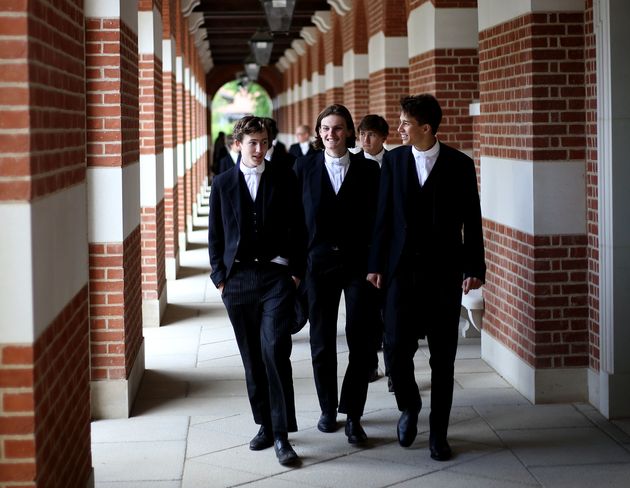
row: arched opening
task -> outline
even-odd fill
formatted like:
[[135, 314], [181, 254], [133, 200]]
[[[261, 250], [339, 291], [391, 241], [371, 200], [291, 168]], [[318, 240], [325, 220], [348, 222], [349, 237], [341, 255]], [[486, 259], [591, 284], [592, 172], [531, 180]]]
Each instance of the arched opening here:
[[226, 83], [218, 89], [213, 98], [211, 107], [212, 121], [211, 125], [212, 137], [215, 141], [220, 131], [226, 134], [231, 133], [234, 123], [243, 116], [249, 114], [265, 117], [271, 117], [273, 108], [271, 99], [267, 91], [259, 84], [255, 82], [244, 82], [240, 80], [233, 80]]

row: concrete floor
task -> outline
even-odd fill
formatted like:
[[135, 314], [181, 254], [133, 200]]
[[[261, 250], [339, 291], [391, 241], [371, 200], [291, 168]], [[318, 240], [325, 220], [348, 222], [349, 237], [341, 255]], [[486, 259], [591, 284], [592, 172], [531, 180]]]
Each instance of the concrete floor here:
[[[418, 436], [411, 448], [400, 448], [396, 438], [396, 424], [399, 414], [383, 377], [370, 385], [363, 425], [369, 437], [369, 445], [359, 448], [348, 444], [342, 428], [332, 434], [323, 434], [316, 429], [319, 411], [310, 362], [308, 327], [294, 336], [292, 359], [299, 431], [289, 437], [303, 464], [295, 469], [280, 466], [272, 449], [252, 453], [247, 444], [256, 431], [248, 404], [242, 365], [227, 316], [217, 291], [210, 281], [206, 242], [207, 218], [197, 217], [188, 250], [181, 253], [181, 278], [168, 284], [168, 307], [161, 328], [145, 329], [146, 369], [131, 419], [94, 421], [92, 425], [93, 466], [97, 488], [207, 488], [241, 486], [262, 488], [319, 487], [367, 488], [390, 487], [516, 487], [535, 486], [558, 487], [630, 487], [630, 420], [608, 422], [589, 404], [532, 405], [481, 359], [479, 339], [461, 339], [456, 366], [456, 383], [449, 438], [455, 454], [450, 462], [440, 463], [430, 459], [428, 449], [428, 407], [421, 411]], [[425, 405], [429, 404], [429, 372], [427, 347], [421, 347], [416, 356], [416, 373]], [[339, 376], [343, 374], [348, 359], [342, 326], [338, 333]], [[342, 309], [339, 324], [345, 323]]]

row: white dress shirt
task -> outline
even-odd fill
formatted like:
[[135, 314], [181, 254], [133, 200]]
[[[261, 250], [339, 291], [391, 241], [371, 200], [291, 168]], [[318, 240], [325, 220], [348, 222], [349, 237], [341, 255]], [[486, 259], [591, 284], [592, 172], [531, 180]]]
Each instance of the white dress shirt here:
[[438, 140], [428, 151], [421, 151], [412, 146], [412, 154], [414, 155], [420, 186], [423, 186], [428, 178], [431, 171], [432, 170], [439, 155], [440, 145]]
[[365, 158], [367, 159], [376, 160], [380, 167], [382, 165], [382, 161], [385, 151], [384, 147], [378, 154], [374, 155], [367, 153], [364, 149], [363, 153]]
[[310, 142], [308, 140], [304, 142], [300, 142], [299, 144], [302, 154], [305, 155], [307, 154], [310, 146]]
[[[252, 200], [255, 201], [262, 174], [265, 169], [265, 163], [263, 160], [262, 164], [254, 168], [250, 168], [244, 165], [241, 160], [239, 167], [244, 176]], [[281, 256], [277, 256], [270, 260], [275, 263], [287, 266], [289, 260]]]
[[331, 156], [325, 152], [325, 165], [334, 190], [336, 194], [338, 193], [347, 173], [350, 162], [349, 153], [347, 151], [343, 156], [339, 158]]
[[235, 164], [237, 163], [240, 152], [234, 151], [229, 151], [230, 156]]
[[253, 201], [255, 201], [257, 193], [258, 188], [262, 174], [265, 169], [265, 163], [263, 160], [262, 164], [256, 167], [252, 168], [245, 166], [241, 160], [239, 168], [243, 174], [251, 197]]

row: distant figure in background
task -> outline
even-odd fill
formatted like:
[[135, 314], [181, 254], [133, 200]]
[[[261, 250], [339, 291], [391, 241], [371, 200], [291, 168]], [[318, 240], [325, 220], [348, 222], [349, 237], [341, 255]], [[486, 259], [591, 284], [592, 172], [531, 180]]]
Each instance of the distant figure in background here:
[[295, 134], [298, 142], [291, 145], [289, 149], [289, 153], [297, 159], [297, 158], [315, 153], [316, 149], [310, 141], [310, 127], [307, 125], [301, 125], [296, 128]]
[[219, 162], [218, 172], [214, 174], [219, 174], [230, 169], [238, 163], [240, 155], [240, 150], [232, 134], [226, 135], [226, 140], [228, 152]]
[[274, 165], [279, 165], [289, 169], [293, 168], [295, 158], [286, 151], [286, 146], [276, 139], [279, 133], [276, 121], [272, 118], [264, 118], [270, 130], [270, 137], [271, 141], [269, 147], [264, 159]]
[[[389, 126], [386, 120], [382, 116], [374, 114], [369, 114], [362, 119], [357, 128], [364, 158], [375, 160], [381, 167], [384, 154], [388, 151], [383, 147], [389, 133]], [[373, 307], [371, 312], [374, 322], [376, 349], [374, 354], [372, 363], [373, 365], [370, 377], [370, 382], [376, 381], [379, 377], [378, 370], [379, 359], [376, 350], [382, 349], [383, 349], [385, 367], [385, 374], [388, 379], [388, 390], [393, 393], [393, 389], [389, 372], [389, 367], [388, 352], [387, 348], [383, 348], [384, 331], [383, 312], [383, 291], [374, 289], [375, 298], [369, 302]]]
[[213, 156], [212, 171], [215, 175], [219, 173], [219, 163], [222, 158], [229, 152], [226, 147], [225, 132], [220, 131], [214, 143], [213, 152]]

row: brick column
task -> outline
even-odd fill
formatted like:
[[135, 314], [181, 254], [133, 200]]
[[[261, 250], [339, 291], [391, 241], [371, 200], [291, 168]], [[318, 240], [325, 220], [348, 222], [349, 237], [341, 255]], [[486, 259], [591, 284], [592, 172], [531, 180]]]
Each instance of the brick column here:
[[383, 0], [370, 6], [371, 14], [368, 23], [369, 97], [369, 112], [382, 115], [390, 124], [390, 133], [388, 141], [391, 144], [400, 144], [400, 139], [396, 131], [400, 114], [400, 98], [409, 94], [409, 64], [407, 30], [405, 22], [400, 22], [401, 14], [401, 4], [393, 0]]
[[176, 100], [177, 110], [176, 115], [177, 149], [176, 154], [177, 158], [177, 207], [178, 235], [179, 249], [187, 250], [186, 213], [186, 177], [185, 146], [185, 130], [184, 123], [185, 117], [184, 92], [184, 71], [185, 39], [187, 35], [181, 10], [181, 0], [175, 0], [175, 9], [176, 57], [175, 71], [176, 81]]
[[343, 59], [342, 36], [339, 16], [335, 11], [331, 11], [330, 18], [330, 28], [323, 37], [324, 41], [325, 84], [326, 106], [336, 103], [341, 104], [345, 104], [343, 69]]
[[369, 71], [366, 15], [363, 2], [358, 2], [350, 12], [344, 14], [342, 18], [343, 64], [344, 98], [346, 106], [354, 118], [355, 128], [359, 124], [361, 119], [369, 113]]
[[443, 117], [439, 132], [439, 138], [444, 142], [450, 144], [471, 155], [473, 147], [473, 136], [472, 119], [469, 113], [469, 104], [479, 98], [478, 77], [478, 37], [476, 0], [436, 0], [432, 1], [426, 0], [421, 2], [410, 12], [408, 21], [409, 41], [409, 64], [410, 94], [433, 93], [442, 105]]
[[142, 290], [142, 307], [143, 327], [159, 327], [167, 303], [165, 265], [164, 192], [163, 116], [162, 81], [162, 29], [161, 0], [140, 0], [138, 6], [139, 96], [140, 122], [140, 182], [141, 226]]
[[187, 235], [193, 228], [192, 212], [193, 206], [193, 196], [192, 173], [193, 162], [192, 157], [192, 122], [191, 109], [192, 105], [191, 94], [191, 48], [190, 37], [186, 28], [184, 33], [183, 72], [183, 89], [184, 87], [183, 100], [184, 154], [184, 169], [185, 173], [184, 180], [185, 189], [184, 196], [184, 208], [186, 228]]
[[87, 486], [91, 477], [90, 423], [87, 225], [85, 167], [85, 85], [83, 1], [65, 1], [62, 10], [51, 3], [3, 2], [0, 8], [0, 218], [2, 224], [0, 249], [0, 487], [65, 486]]
[[119, 418], [128, 416], [144, 369], [144, 347], [142, 328], [139, 130], [138, 95], [138, 71], [137, 2], [125, 0], [87, 0], [85, 4], [86, 26], [87, 119], [88, 207], [89, 220], [88, 235], [89, 246], [92, 414], [96, 418]]
[[560, 8], [560, 2], [544, 2], [534, 9], [508, 1], [499, 8], [492, 1], [479, 1], [479, 34], [481, 126], [481, 194], [488, 267], [487, 283], [484, 290], [485, 312], [482, 345], [482, 357], [533, 402], [582, 401], [587, 399], [588, 333], [585, 179], [584, 3], [573, 2], [576, 12], [545, 12], [544, 8]]
[[165, 275], [168, 280], [175, 279], [179, 268], [178, 215], [177, 156], [177, 132], [176, 115], [178, 111], [176, 89], [175, 70], [176, 66], [175, 31], [175, 23], [177, 18], [174, 0], [163, 0], [163, 38], [162, 42], [163, 70], [163, 126], [164, 148], [164, 200], [165, 254]]
[[321, 111], [326, 107], [325, 70], [324, 37], [323, 33], [318, 29], [315, 43], [312, 49], [312, 70], [311, 81], [312, 85], [311, 106], [312, 119], [309, 124], [314, 132], [316, 119]]

